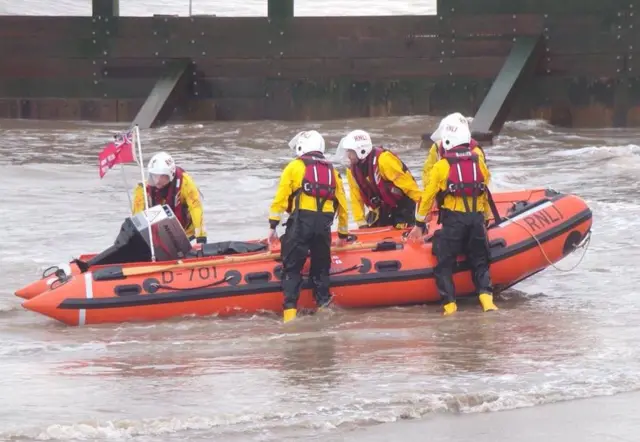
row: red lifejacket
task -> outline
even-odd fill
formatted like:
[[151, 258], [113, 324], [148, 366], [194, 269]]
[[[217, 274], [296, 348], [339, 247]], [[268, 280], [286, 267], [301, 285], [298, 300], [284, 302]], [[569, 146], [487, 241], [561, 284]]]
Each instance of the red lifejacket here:
[[187, 207], [181, 202], [180, 193], [183, 182], [183, 175], [184, 171], [181, 167], [176, 167], [176, 173], [173, 181], [168, 184], [165, 188], [159, 189], [153, 186], [147, 186], [147, 193], [150, 200], [149, 207], [162, 204], [163, 200], [173, 211], [176, 217], [185, 230], [192, 222], [190, 214]]
[[473, 202], [473, 210], [470, 210], [466, 198], [463, 199], [467, 212], [476, 211], [476, 207], [477, 197], [481, 195], [486, 191], [486, 187], [484, 183], [485, 178], [479, 166], [479, 155], [472, 151], [471, 145], [463, 145], [444, 152], [443, 158], [448, 162], [450, 167], [447, 182], [447, 188], [442, 197], [442, 202], [446, 194], [458, 197], [471, 197]]
[[[363, 164], [353, 164], [349, 167], [359, 188], [364, 201], [368, 207], [376, 208], [383, 204], [395, 209], [398, 204], [405, 196], [404, 192], [392, 183], [382, 178], [379, 170], [378, 163], [380, 155], [387, 150], [381, 147], [374, 147], [372, 151]], [[401, 161], [404, 172], [408, 170], [407, 166]]]
[[317, 206], [317, 211], [322, 212], [324, 205], [328, 200], [332, 201], [335, 200], [336, 186], [334, 175], [334, 168], [332, 163], [324, 158], [322, 154], [318, 152], [313, 152], [298, 157], [305, 163], [305, 171], [301, 185], [301, 187], [292, 194], [289, 203], [289, 212], [291, 212], [293, 199], [303, 193], [309, 196], [316, 198]]
[[[471, 138], [470, 145], [469, 143], [469, 148], [472, 152], [475, 148], [478, 148], [482, 153], [486, 161], [486, 155], [483, 149], [477, 142], [475, 139]], [[445, 152], [441, 140], [438, 144], [438, 154], [442, 159], [443, 157]]]

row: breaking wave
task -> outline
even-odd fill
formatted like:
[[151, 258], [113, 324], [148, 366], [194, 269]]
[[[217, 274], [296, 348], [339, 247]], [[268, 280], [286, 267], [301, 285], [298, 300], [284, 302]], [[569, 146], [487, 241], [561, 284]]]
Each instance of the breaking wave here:
[[246, 433], [260, 432], [263, 440], [278, 440], [278, 431], [293, 427], [323, 432], [344, 426], [352, 427], [392, 422], [409, 419], [419, 419], [434, 413], [476, 413], [502, 411], [572, 400], [603, 396], [640, 389], [640, 378], [621, 374], [616, 374], [569, 388], [559, 382], [551, 383], [523, 391], [509, 390], [503, 391], [491, 390], [459, 394], [407, 394], [388, 399], [359, 399], [344, 407], [322, 406], [304, 411], [236, 414], [205, 414], [190, 416], [108, 420], [86, 420], [68, 424], [58, 424], [22, 431], [0, 432], [0, 437], [15, 440], [34, 438], [38, 440], [83, 440], [87, 439], [122, 440], [144, 437], [145, 441], [160, 440], [169, 435], [188, 438], [190, 432], [208, 430], [207, 434], [223, 437], [239, 432]]

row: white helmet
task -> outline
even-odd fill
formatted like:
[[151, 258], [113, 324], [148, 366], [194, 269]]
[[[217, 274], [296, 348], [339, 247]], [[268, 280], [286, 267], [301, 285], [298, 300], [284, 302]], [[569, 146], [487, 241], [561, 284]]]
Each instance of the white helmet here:
[[325, 150], [325, 142], [323, 136], [315, 130], [301, 131], [295, 136], [293, 137], [289, 143], [290, 148], [294, 151], [297, 157], [313, 152], [319, 152], [324, 154]]
[[154, 155], [151, 159], [148, 164], [148, 171], [149, 175], [166, 175], [169, 177], [169, 181], [173, 181], [175, 177], [176, 171], [176, 167], [175, 163], [173, 159], [167, 152], [161, 152]]
[[362, 130], [354, 130], [342, 138], [338, 146], [336, 156], [343, 157], [348, 150], [354, 151], [359, 160], [363, 160], [369, 155], [373, 148], [373, 146], [370, 135], [366, 132]]
[[464, 119], [464, 123], [459, 119], [454, 119], [451, 123], [443, 125], [442, 132], [442, 148], [447, 151], [458, 146], [465, 144], [469, 144], [471, 141], [471, 133], [468, 125]]
[[461, 113], [457, 112], [448, 115], [442, 119], [438, 127], [434, 133], [431, 136], [432, 141], [435, 143], [439, 143], [443, 138], [443, 132], [446, 125], [455, 126], [466, 125], [468, 128], [468, 121]]

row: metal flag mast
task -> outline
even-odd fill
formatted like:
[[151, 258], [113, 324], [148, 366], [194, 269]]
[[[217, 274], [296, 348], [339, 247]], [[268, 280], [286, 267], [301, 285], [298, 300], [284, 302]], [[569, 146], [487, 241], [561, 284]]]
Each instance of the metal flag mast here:
[[149, 239], [149, 243], [151, 251], [151, 255], [152, 263], [156, 261], [154, 244], [153, 240], [153, 236], [152, 227], [147, 215], [148, 209], [149, 211], [149, 206], [146, 188], [146, 181], [145, 176], [140, 138], [139, 126], [136, 124], [134, 127], [134, 136], [138, 151], [138, 162], [140, 167], [143, 190], [145, 208], [144, 215], [148, 225]]

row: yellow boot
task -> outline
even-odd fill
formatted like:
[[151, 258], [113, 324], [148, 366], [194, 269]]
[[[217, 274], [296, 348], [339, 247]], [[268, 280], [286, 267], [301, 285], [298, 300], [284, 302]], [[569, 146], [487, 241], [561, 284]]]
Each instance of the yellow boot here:
[[285, 309], [283, 313], [283, 323], [286, 323], [291, 321], [295, 319], [297, 315], [297, 309], [293, 308], [289, 308], [291, 309]]
[[457, 304], [454, 302], [449, 302], [443, 306], [444, 310], [443, 315], [446, 316], [454, 314], [457, 310]]
[[479, 295], [479, 301], [482, 307], [484, 312], [490, 311], [494, 311], [498, 310], [497, 306], [494, 304], [492, 295], [487, 293], [483, 293]]

